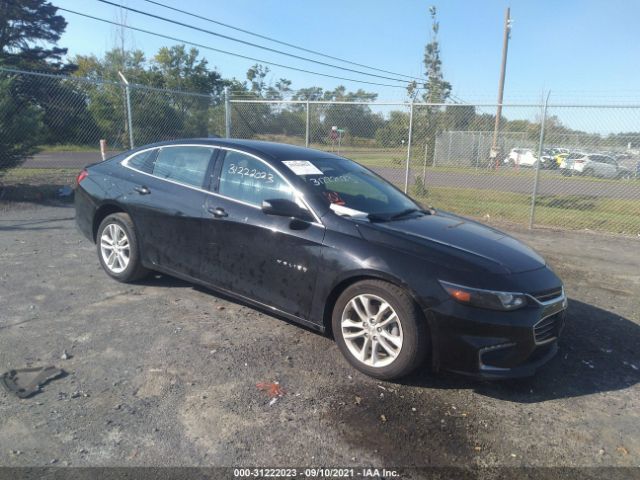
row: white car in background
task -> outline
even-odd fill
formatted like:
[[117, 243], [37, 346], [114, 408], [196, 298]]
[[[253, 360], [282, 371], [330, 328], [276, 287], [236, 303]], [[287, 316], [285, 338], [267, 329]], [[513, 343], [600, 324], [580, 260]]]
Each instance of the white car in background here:
[[[535, 154], [532, 149], [524, 148], [515, 148], [510, 151], [509, 155], [505, 158], [504, 163], [508, 164], [511, 166], [516, 166], [537, 167], [537, 158]], [[545, 165], [545, 159], [543, 158], [541, 167]]]
[[609, 156], [600, 154], [586, 154], [574, 152], [565, 157], [561, 162], [559, 167], [565, 175], [579, 174], [587, 176], [607, 178], [615, 178], [628, 179], [632, 177], [632, 172], [628, 169], [619, 165], [615, 159]]

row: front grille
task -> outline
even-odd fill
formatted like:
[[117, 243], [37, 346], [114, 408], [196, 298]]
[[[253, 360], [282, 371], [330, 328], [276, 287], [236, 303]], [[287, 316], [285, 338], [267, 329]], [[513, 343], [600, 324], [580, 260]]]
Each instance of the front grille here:
[[534, 328], [534, 334], [536, 343], [545, 343], [557, 337], [559, 332], [560, 326], [562, 319], [562, 312], [559, 312], [540, 321]]
[[562, 296], [563, 292], [562, 287], [543, 291], [537, 293], [533, 295], [538, 301], [542, 302], [546, 302]]

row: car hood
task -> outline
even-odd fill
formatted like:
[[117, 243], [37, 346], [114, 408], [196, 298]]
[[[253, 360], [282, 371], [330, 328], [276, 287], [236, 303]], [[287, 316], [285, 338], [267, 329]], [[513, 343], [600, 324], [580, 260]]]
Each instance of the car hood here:
[[[395, 247], [403, 243], [395, 241], [400, 237], [413, 243], [417, 242], [423, 247], [436, 247], [442, 252], [448, 252], [467, 262], [474, 263], [496, 273], [520, 273], [545, 267], [545, 260], [529, 247], [504, 233], [471, 220], [451, 214], [439, 211], [435, 214], [395, 221], [372, 223], [370, 229], [360, 229], [363, 236], [368, 240], [389, 243], [389, 246]], [[390, 235], [379, 235], [385, 233]]]

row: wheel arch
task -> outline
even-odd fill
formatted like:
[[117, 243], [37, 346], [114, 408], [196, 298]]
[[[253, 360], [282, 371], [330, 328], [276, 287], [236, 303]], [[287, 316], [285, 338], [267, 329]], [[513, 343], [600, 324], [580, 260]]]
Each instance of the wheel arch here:
[[322, 319], [325, 332], [328, 336], [333, 337], [332, 326], [332, 315], [335, 304], [341, 294], [352, 285], [359, 282], [367, 280], [382, 280], [394, 285], [405, 290], [414, 301], [419, 306], [421, 311], [424, 311], [425, 306], [419, 299], [418, 295], [404, 282], [398, 278], [382, 272], [372, 271], [354, 273], [337, 281], [325, 299], [323, 315]]
[[103, 220], [109, 215], [120, 212], [129, 214], [125, 208], [118, 204], [109, 202], [103, 204], [98, 207], [95, 213], [93, 218], [92, 231], [92, 236], [94, 243], [97, 241], [97, 235], [98, 229]]

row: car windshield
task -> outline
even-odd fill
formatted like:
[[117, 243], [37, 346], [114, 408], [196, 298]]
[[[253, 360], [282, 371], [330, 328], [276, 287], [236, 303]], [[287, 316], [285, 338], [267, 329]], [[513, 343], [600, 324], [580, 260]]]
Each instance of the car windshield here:
[[422, 211], [421, 207], [385, 180], [354, 162], [345, 158], [322, 158], [313, 160], [295, 161], [282, 161], [286, 166], [305, 181], [314, 193], [320, 195], [329, 202], [333, 211], [341, 215], [355, 217], [365, 217], [375, 221], [387, 221]]

